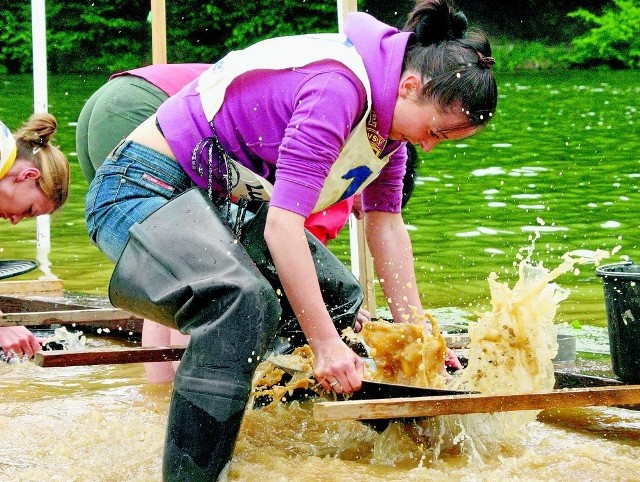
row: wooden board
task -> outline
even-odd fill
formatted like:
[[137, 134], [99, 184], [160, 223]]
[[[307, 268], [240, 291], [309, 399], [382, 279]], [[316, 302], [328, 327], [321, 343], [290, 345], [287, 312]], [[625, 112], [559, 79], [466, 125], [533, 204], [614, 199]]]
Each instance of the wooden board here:
[[28, 294], [48, 292], [63, 292], [63, 280], [26, 280], [24, 281], [4, 281], [0, 282], [0, 294]]
[[325, 421], [347, 419], [363, 420], [413, 418], [456, 414], [489, 413], [508, 411], [552, 409], [586, 406], [615, 406], [640, 404], [640, 385], [630, 385], [619, 387], [603, 387], [554, 390], [549, 392], [505, 395], [485, 395], [481, 394], [465, 395], [457, 395], [378, 400], [325, 402], [314, 404], [313, 410], [314, 418]]
[[90, 309], [60, 310], [39, 312], [21, 313], [4, 313], [0, 314], [0, 327], [5, 326], [38, 326], [54, 324], [86, 324], [116, 321], [126, 322], [130, 320], [137, 321], [141, 319], [125, 311], [115, 308], [92, 308]]
[[63, 297], [42, 296], [36, 297], [30, 297], [14, 295], [0, 295], [0, 311], [7, 314], [12, 313], [24, 313], [53, 311], [76, 310], [85, 310], [99, 307], [94, 307], [72, 303]]
[[555, 389], [568, 388], [602, 387], [605, 386], [615, 386], [630, 385], [616, 378], [605, 377], [583, 374], [571, 371], [555, 371], [554, 375], [555, 377]]
[[70, 350], [48, 351], [40, 351], [36, 353], [33, 360], [36, 365], [43, 367], [62, 367], [88, 365], [115, 364], [169, 361], [179, 360], [184, 352], [186, 346], [169, 346], [165, 347], [112, 348], [107, 350], [103, 349]]
[[101, 330], [105, 333], [113, 332], [114, 334], [141, 335], [143, 320], [137, 316], [126, 311], [111, 307], [93, 307], [75, 304], [62, 297], [46, 297], [32, 298], [15, 295], [0, 295], [0, 326], [16, 326], [39, 327], [51, 325], [71, 325], [76, 328], [94, 330]]
[[53, 324], [70, 324], [87, 323], [107, 321], [130, 320], [137, 320], [140, 319], [130, 313], [116, 308], [89, 308], [87, 309], [61, 310], [23, 313], [4, 313], [0, 314], [0, 326], [15, 326], [19, 325], [28, 326], [37, 326]]

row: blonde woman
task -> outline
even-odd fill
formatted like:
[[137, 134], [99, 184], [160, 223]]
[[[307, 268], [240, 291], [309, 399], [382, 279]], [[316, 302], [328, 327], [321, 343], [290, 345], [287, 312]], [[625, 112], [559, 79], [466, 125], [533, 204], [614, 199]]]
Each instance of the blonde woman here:
[[[63, 153], [49, 142], [56, 131], [57, 121], [52, 115], [45, 113], [38, 113], [31, 116], [27, 122], [13, 135], [4, 124], [0, 121], [0, 217], [15, 225], [23, 219], [51, 213], [61, 207], [67, 199], [69, 191], [70, 177], [69, 163]], [[16, 356], [31, 356], [40, 349], [41, 340], [23, 326], [0, 327], [0, 346], [7, 357]]]

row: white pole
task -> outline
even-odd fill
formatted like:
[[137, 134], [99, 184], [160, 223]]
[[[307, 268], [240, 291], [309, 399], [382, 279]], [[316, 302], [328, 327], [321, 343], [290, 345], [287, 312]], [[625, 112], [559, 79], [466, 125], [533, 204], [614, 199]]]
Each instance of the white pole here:
[[47, 74], [46, 33], [45, 0], [32, 0], [32, 40], [33, 62], [34, 103], [34, 112], [48, 112]]
[[[32, 0], [31, 4], [32, 18], [32, 40], [33, 62], [34, 106], [34, 112], [48, 112], [48, 106], [46, 40], [46, 13], [45, 0]], [[50, 250], [50, 215], [41, 215], [36, 218], [37, 232], [37, 252], [36, 257], [40, 269], [44, 274], [40, 279], [58, 279], [51, 272], [50, 268], [51, 264], [48, 258]]]
[[344, 26], [344, 22], [345, 18], [349, 13], [357, 11], [357, 0], [337, 0], [338, 28], [338, 33], [343, 33]]
[[[352, 213], [349, 217], [350, 246], [351, 268], [352, 272], [358, 279], [364, 291], [364, 298], [363, 307], [366, 309], [375, 317], [376, 309], [376, 305], [374, 285], [374, 275], [373, 260], [367, 245], [364, 232], [364, 221], [356, 219]], [[338, 26], [338, 31], [344, 34], [344, 20], [349, 13], [357, 11], [357, 0], [337, 0]]]

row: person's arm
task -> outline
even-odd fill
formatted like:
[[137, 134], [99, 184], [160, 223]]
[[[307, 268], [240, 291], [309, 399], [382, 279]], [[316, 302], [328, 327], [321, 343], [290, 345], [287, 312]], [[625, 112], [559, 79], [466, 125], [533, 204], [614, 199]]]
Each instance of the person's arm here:
[[[411, 241], [401, 215], [387, 212], [372, 211], [365, 214], [365, 229], [368, 245], [372, 255], [375, 269], [395, 322], [402, 322], [425, 323], [425, 315], [420, 298], [416, 279]], [[447, 349], [447, 357], [444, 364], [459, 369], [463, 367], [452, 349]]]
[[264, 235], [288, 300], [296, 315], [314, 355], [314, 375], [326, 390], [332, 389], [339, 393], [349, 393], [360, 388], [363, 371], [363, 362], [341, 339], [325, 306], [318, 281], [315, 267], [304, 229], [305, 217], [271, 205], [268, 213]]
[[368, 245], [374, 261], [374, 267], [382, 289], [388, 302], [394, 321], [399, 322], [406, 322], [423, 323], [425, 318], [417, 286], [411, 242], [401, 214], [377, 211], [372, 211], [365, 214], [365, 231]]
[[22, 326], [15, 326], [13, 327], [0, 327], [0, 345], [5, 354], [8, 355], [12, 352], [21, 357], [26, 354], [29, 358], [41, 349], [41, 342], [44, 342], [44, 339], [39, 338], [26, 328]]

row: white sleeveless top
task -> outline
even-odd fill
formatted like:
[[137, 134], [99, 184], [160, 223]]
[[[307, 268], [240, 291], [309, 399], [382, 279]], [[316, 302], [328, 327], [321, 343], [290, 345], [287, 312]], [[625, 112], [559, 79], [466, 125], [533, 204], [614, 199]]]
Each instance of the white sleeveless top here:
[[[211, 122], [223, 103], [226, 89], [236, 77], [251, 70], [266, 69], [278, 70], [299, 67], [322, 60], [331, 59], [342, 63], [357, 75], [364, 85], [367, 95], [367, 112], [351, 132], [337, 159], [333, 164], [323, 186], [313, 213], [318, 212], [339, 201], [360, 192], [377, 177], [389, 159], [388, 155], [383, 158], [378, 157], [379, 152], [374, 152], [375, 147], [367, 135], [367, 125], [371, 117], [371, 90], [369, 80], [362, 60], [355, 48], [343, 34], [316, 34], [268, 39], [243, 50], [231, 52], [200, 76], [197, 89], [207, 121]], [[233, 160], [228, 174], [231, 178], [232, 195], [241, 198], [264, 201], [270, 200], [273, 186], [270, 182]]]

